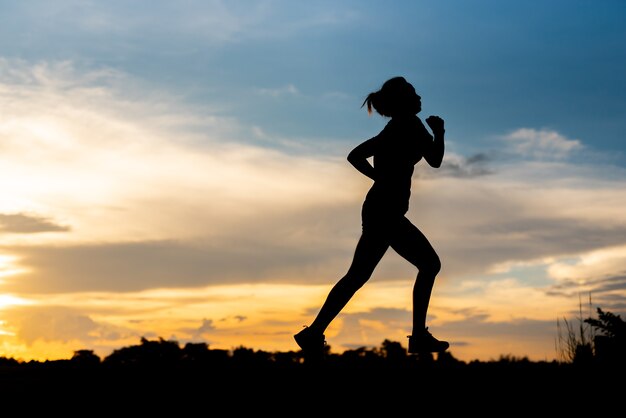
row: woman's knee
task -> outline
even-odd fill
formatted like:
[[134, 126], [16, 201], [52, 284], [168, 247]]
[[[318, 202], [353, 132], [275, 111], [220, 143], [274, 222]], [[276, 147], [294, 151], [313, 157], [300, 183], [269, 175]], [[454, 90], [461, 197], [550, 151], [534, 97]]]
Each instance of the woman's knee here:
[[423, 261], [419, 267], [419, 271], [429, 275], [436, 276], [440, 271], [442, 266], [441, 261], [439, 257], [435, 252], [428, 259]]

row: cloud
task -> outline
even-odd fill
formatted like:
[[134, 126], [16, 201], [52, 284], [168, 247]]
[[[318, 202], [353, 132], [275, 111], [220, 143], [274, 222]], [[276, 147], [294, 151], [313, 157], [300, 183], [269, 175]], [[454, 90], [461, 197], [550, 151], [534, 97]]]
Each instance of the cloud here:
[[548, 275], [555, 280], [555, 284], [548, 289], [549, 294], [577, 296], [581, 295], [590, 297], [596, 306], [602, 306], [605, 311], [622, 312], [626, 307], [626, 265], [624, 261], [626, 257], [626, 245], [617, 245], [574, 254], [570, 257], [554, 260], [547, 268]]
[[[119, 41], [118, 37], [127, 36], [132, 33], [141, 34], [150, 34], [160, 39], [165, 33], [171, 37], [188, 36], [192, 34], [203, 35], [203, 42], [221, 43], [230, 41], [265, 16], [263, 8], [248, 4], [244, 7], [233, 6], [228, 3], [217, 0], [197, 4], [190, 13], [190, 7], [182, 7], [161, 2], [138, 2], [146, 4], [120, 8], [116, 3], [101, 4], [96, 2], [76, 2], [71, 0], [52, 3], [44, 2], [37, 2], [37, 6], [26, 8], [19, 13], [31, 26], [46, 34], [54, 34], [70, 31], [83, 35], [77, 39], [88, 38], [93, 39], [106, 34], [109, 38], [109, 43]], [[53, 31], [50, 22], [55, 22]], [[159, 28], [159, 33], [154, 29]]]
[[[301, 308], [327, 291], [327, 286], [272, 285], [265, 284], [226, 285], [189, 288], [170, 288], [154, 289], [137, 292], [99, 292], [32, 294], [28, 300], [29, 305], [14, 303], [9, 306], [0, 305], [0, 331], [7, 334], [0, 335], [0, 348], [19, 347], [12, 352], [28, 353], [29, 358], [50, 357], [54, 346], [54, 357], [66, 358], [72, 354], [72, 350], [88, 348], [96, 350], [98, 354], [107, 355], [115, 348], [130, 344], [136, 344], [141, 336], [153, 338], [170, 336], [182, 342], [210, 342], [213, 348], [229, 349], [241, 345], [244, 337], [246, 346], [271, 350], [291, 348], [292, 340], [287, 329], [296, 329], [301, 326], [300, 320], [294, 316]], [[46, 333], [37, 328], [38, 318], [51, 318], [41, 320], [42, 326], [63, 322], [64, 318], [83, 325], [71, 333], [72, 339], [51, 333]]]
[[488, 166], [491, 161], [491, 157], [485, 153], [480, 153], [467, 157], [461, 156], [456, 154], [448, 153], [445, 158], [440, 169], [434, 170], [426, 168], [421, 164], [416, 171], [417, 177], [437, 177], [446, 176], [462, 178], [469, 178], [487, 175], [494, 174], [494, 170]]
[[559, 160], [567, 157], [574, 152], [583, 149], [582, 141], [575, 139], [569, 139], [556, 131], [547, 129], [520, 128], [504, 136], [503, 139], [511, 144], [513, 151], [523, 156], [530, 157], [537, 159], [554, 159]]
[[190, 242], [167, 241], [102, 244], [88, 244], [40, 247], [32, 246], [3, 248], [7, 252], [15, 255], [19, 260], [18, 264], [28, 271], [4, 278], [3, 291], [26, 293], [47, 293], [89, 291], [108, 291], [125, 292], [164, 287], [196, 287], [208, 284], [285, 282], [287, 277], [301, 276], [301, 281], [312, 275], [307, 270], [316, 271], [332, 257], [331, 250], [312, 250], [299, 245], [291, 249], [289, 243], [280, 244], [277, 237], [260, 237], [250, 242], [231, 242], [220, 240], [194, 243]]
[[[69, 62], [29, 64], [5, 60], [1, 89], [7, 100], [0, 105], [6, 117], [0, 123], [3, 136], [0, 184], [8, 193], [0, 209], [20, 216], [1, 219], [16, 227], [29, 214], [31, 228], [70, 228], [73, 233], [36, 240], [4, 238], [3, 253], [16, 257], [24, 272], [4, 278], [3, 288], [14, 292], [129, 291], [159, 287], [194, 286], [225, 283], [284, 282], [320, 283], [340, 274], [349, 262], [360, 231], [360, 206], [370, 182], [351, 169], [343, 158], [321, 155], [295, 155], [234, 140], [242, 129], [235, 120], [213, 116], [209, 108], [192, 108], [163, 92], [140, 93], [141, 85], [115, 70], [82, 71]], [[626, 202], [618, 182], [605, 179], [586, 166], [538, 159], [504, 164], [486, 152], [467, 157], [448, 154], [441, 170], [418, 168], [409, 216], [426, 233], [442, 256], [445, 274], [451, 277], [490, 273], [498, 266], [578, 253], [623, 243], [626, 221], [619, 210]], [[560, 150], [557, 154], [578, 148], [575, 142], [553, 132], [524, 129], [510, 135], [512, 150], [533, 142], [540, 150]], [[393, 254], [385, 259], [376, 273], [385, 281], [413, 275], [413, 268]], [[63, 227], [50, 219], [63, 219]]]
[[0, 333], [0, 346], [5, 356], [28, 360], [32, 359], [47, 360], [70, 358], [75, 350], [88, 349], [93, 350], [102, 357], [123, 346], [137, 344], [141, 336], [154, 337], [163, 334], [152, 333], [150, 329], [139, 329], [143, 324], [139, 325], [127, 320], [120, 321], [120, 310], [112, 315], [94, 315], [98, 301], [93, 299], [89, 309], [79, 305], [63, 306], [56, 304], [32, 300], [20, 306], [2, 307], [2, 329]]
[[213, 320], [204, 318], [201, 324], [198, 328], [189, 330], [191, 331], [192, 339], [196, 341], [205, 339], [209, 335], [216, 330], [216, 328], [213, 323]]
[[274, 215], [359, 198], [350, 187], [337, 187], [333, 178], [346, 177], [347, 185], [354, 184], [359, 178], [341, 175], [349, 169], [331, 159], [300, 157], [233, 141], [239, 128], [232, 120], [214, 116], [205, 109], [192, 110], [173, 99], [154, 91], [141, 95], [131, 89], [118, 89], [119, 73], [109, 78], [106, 71], [86, 75], [66, 63], [58, 65], [39, 64], [31, 68], [25, 64], [5, 61], [4, 65], [13, 75], [1, 85], [4, 96], [11, 99], [2, 102], [3, 119], [0, 126], [3, 136], [0, 185], [7, 195], [0, 208], [7, 212], [39, 212], [50, 218], [67, 220], [74, 233], [67, 240], [117, 240], [121, 235], [133, 236], [133, 240], [170, 238], [204, 234], [217, 235], [268, 214]]
[[30, 346], [38, 340], [67, 342], [74, 340], [78, 340], [86, 342], [93, 341], [101, 335], [105, 328], [93, 320], [88, 316], [64, 307], [34, 307], [30, 306], [10, 310], [5, 316], [11, 325], [17, 339]]
[[20, 233], [25, 234], [47, 232], [66, 232], [70, 230], [70, 227], [59, 225], [44, 217], [18, 213], [14, 214], [0, 214], [0, 231], [11, 233]]
[[260, 88], [256, 89], [256, 93], [263, 95], [267, 95], [275, 98], [287, 95], [295, 95], [299, 94], [299, 90], [292, 84], [288, 84], [282, 87], [274, 88]]
[[558, 281], [571, 280], [583, 283], [590, 279], [601, 277], [609, 277], [624, 268], [624, 260], [626, 260], [626, 245], [618, 245], [609, 247], [601, 248], [586, 252], [582, 252], [566, 262], [553, 263], [550, 267], [548, 272], [551, 277]]
[[[20, 27], [28, 27], [39, 42], [72, 41], [69, 45], [96, 48], [116, 48], [123, 51], [133, 50], [139, 46], [158, 45], [161, 53], [180, 54], [173, 45], [186, 44], [191, 52], [199, 48], [218, 47], [248, 40], [258, 40], [262, 38], [279, 39], [291, 37], [300, 32], [322, 28], [343, 27], [357, 19], [359, 15], [345, 6], [329, 3], [322, 7], [317, 4], [295, 6], [290, 2], [248, 2], [237, 3], [220, 0], [198, 1], [194, 0], [186, 2], [185, 6], [161, 1], [140, 1], [130, 4], [111, 2], [104, 3], [61, 0], [55, 2], [35, 1], [28, 6], [19, 4], [13, 7], [12, 13]], [[102, 42], [104, 36], [107, 40], [106, 44]]]
[[365, 182], [342, 163], [330, 158], [289, 155], [269, 149], [238, 143], [230, 138], [234, 129], [232, 122], [203, 113], [202, 109], [190, 110], [175, 100], [154, 91], [145, 95], [119, 87], [124, 84], [124, 75], [103, 70], [85, 74], [68, 62], [34, 64], [4, 60], [7, 75], [0, 86], [7, 99], [0, 106], [7, 117], [0, 122], [0, 130], [4, 136], [0, 168], [0, 184], [7, 195], [0, 205], [9, 213], [46, 213], [38, 220], [63, 219], [73, 233], [44, 239], [2, 239], [4, 253], [17, 256], [27, 272], [4, 280], [4, 289], [29, 292], [108, 290], [126, 291], [156, 287], [189, 286], [230, 282], [286, 280], [286, 276], [310, 277], [322, 262], [335, 259], [342, 236], [353, 238], [359, 231], [358, 211]]

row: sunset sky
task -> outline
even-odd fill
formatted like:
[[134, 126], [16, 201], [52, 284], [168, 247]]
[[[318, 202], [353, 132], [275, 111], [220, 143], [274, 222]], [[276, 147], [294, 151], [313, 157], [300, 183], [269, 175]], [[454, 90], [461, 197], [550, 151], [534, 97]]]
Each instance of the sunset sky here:
[[[360, 107], [366, 95], [392, 76], [406, 76], [423, 99], [422, 119], [435, 113], [446, 120], [446, 153], [442, 168], [434, 169], [420, 161], [416, 168], [408, 217], [428, 236], [444, 264], [433, 291], [427, 324], [435, 336], [450, 341], [452, 355], [463, 360], [488, 360], [508, 355], [548, 361], [559, 356], [557, 320], [576, 320], [581, 302], [584, 316], [594, 315], [597, 307], [626, 317], [626, 2], [619, 0], [581, 1], [207, 1], [0, 0], [0, 355], [27, 360], [69, 358], [77, 349], [91, 349], [101, 356], [146, 337], [208, 343], [210, 348], [249, 348], [275, 351], [298, 350], [292, 335], [310, 323], [331, 287], [347, 271], [360, 231], [360, 207], [371, 182], [345, 160], [350, 149], [381, 131], [387, 120]], [[390, 249], [375, 272], [325, 334], [332, 351], [379, 346], [385, 338], [406, 345], [411, 328], [411, 291], [417, 270]]]

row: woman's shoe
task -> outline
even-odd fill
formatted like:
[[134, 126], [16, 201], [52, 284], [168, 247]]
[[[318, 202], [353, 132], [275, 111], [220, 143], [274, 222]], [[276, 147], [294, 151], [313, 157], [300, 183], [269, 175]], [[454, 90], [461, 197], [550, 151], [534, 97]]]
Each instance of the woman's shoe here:
[[436, 339], [428, 330], [427, 326], [422, 333], [418, 335], [409, 335], [408, 352], [412, 354], [424, 353], [439, 352], [443, 352], [449, 348], [449, 344], [447, 341], [443, 341]]
[[294, 336], [295, 341], [305, 354], [316, 355], [323, 355], [326, 346], [325, 335], [323, 334], [316, 333], [309, 328], [305, 326], [303, 330], [296, 334]]

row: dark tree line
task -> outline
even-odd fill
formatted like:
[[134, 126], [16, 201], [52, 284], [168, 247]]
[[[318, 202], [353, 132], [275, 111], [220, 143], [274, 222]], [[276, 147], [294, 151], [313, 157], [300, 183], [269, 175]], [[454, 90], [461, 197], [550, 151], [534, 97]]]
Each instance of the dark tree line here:
[[[181, 346], [177, 341], [160, 338], [153, 340], [141, 337], [139, 344], [118, 348], [102, 359], [90, 349], [76, 350], [71, 359], [63, 360], [21, 362], [12, 358], [0, 357], [0, 371], [18, 368], [59, 368], [66, 367], [90, 369], [109, 369], [113, 370], [128, 369], [188, 369], [267, 368], [304, 368], [310, 365], [310, 361], [304, 357], [301, 351], [282, 351], [273, 352], [253, 349], [242, 346], [230, 350], [212, 349], [204, 342], [189, 342]], [[626, 323], [618, 315], [598, 309], [598, 319], [588, 318], [583, 320], [596, 331], [592, 340], [577, 341], [574, 348], [576, 353], [570, 362], [532, 362], [525, 357], [519, 358], [504, 355], [495, 360], [466, 362], [456, 359], [450, 351], [438, 354], [412, 355], [399, 342], [384, 340], [378, 348], [363, 347], [347, 350], [341, 353], [333, 353], [329, 345], [323, 360], [324, 367], [422, 368], [455, 369], [478, 367], [562, 367], [572, 365], [624, 366], [626, 355]]]

